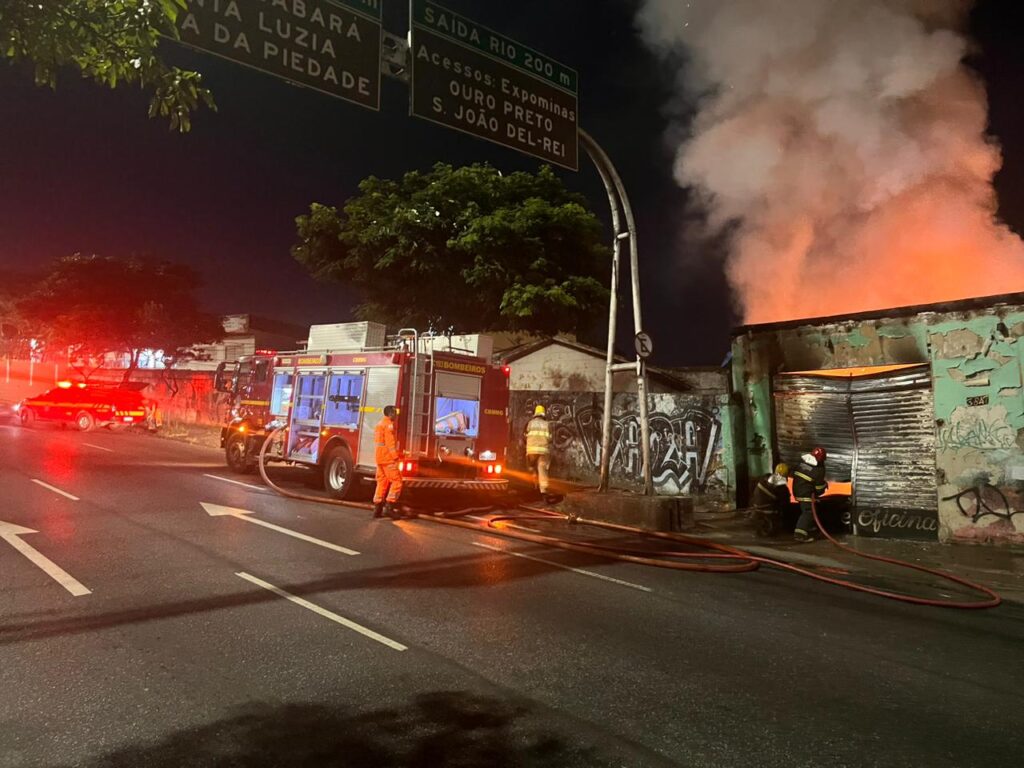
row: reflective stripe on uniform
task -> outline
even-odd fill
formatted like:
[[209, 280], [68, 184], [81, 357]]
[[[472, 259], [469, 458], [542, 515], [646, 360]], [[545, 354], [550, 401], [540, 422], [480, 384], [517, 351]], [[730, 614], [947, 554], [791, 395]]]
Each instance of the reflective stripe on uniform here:
[[803, 473], [798, 471], [794, 472], [794, 477], [798, 477], [809, 482], [813, 483], [815, 482], [813, 478]]

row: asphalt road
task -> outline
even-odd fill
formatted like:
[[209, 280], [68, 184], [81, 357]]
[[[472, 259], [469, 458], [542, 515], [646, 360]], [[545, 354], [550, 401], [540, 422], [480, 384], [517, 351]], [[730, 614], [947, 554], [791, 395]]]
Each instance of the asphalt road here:
[[144, 766], [155, 768], [190, 766], [1020, 766], [1024, 757], [1024, 607], [1010, 604], [990, 612], [954, 612], [893, 604], [781, 574], [699, 575], [611, 563], [424, 521], [373, 522], [365, 511], [285, 500], [224, 469], [218, 452], [140, 435], [0, 427], [0, 766]]

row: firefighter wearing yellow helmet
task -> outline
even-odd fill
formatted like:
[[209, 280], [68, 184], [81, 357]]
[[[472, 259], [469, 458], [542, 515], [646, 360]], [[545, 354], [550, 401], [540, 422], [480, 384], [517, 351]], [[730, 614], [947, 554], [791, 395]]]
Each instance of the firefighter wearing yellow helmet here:
[[758, 534], [768, 536], [781, 531], [783, 513], [790, 504], [790, 492], [788, 484], [789, 467], [785, 464], [780, 462], [773, 473], [766, 474], [757, 480], [751, 497], [752, 511]]
[[547, 498], [549, 482], [551, 432], [549, 423], [546, 417], [546, 408], [542, 405], [536, 405], [533, 416], [526, 426], [525, 433], [527, 459], [531, 467], [536, 470], [537, 482], [537, 488], [541, 495]]

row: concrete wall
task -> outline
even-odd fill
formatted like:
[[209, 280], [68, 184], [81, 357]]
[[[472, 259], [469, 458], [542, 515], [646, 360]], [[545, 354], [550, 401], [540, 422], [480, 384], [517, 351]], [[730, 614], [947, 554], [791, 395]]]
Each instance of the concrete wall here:
[[[729, 506], [734, 499], [735, 477], [731, 469], [732, 447], [727, 437], [732, 431], [727, 395], [656, 394], [651, 396], [651, 431], [652, 469], [657, 493], [665, 495], [694, 494]], [[524, 429], [537, 404], [545, 405], [553, 432], [553, 476], [596, 486], [599, 475], [603, 405], [603, 392], [515, 391], [511, 397], [512, 431], [510, 462], [514, 468], [525, 469]], [[611, 459], [612, 484], [622, 488], [642, 488], [642, 462], [637, 398], [633, 393], [615, 394], [613, 405], [613, 445]]]
[[939, 311], [800, 326], [749, 328], [734, 338], [733, 382], [740, 416], [735, 437], [743, 448], [736, 461], [741, 480], [768, 471], [771, 461], [773, 426], [770, 377], [778, 372], [916, 363], [929, 363], [933, 376], [937, 449], [936, 483], [941, 541], [1024, 543], [1024, 389], [1021, 382], [1024, 363], [1024, 305], [1001, 305], [968, 311]]

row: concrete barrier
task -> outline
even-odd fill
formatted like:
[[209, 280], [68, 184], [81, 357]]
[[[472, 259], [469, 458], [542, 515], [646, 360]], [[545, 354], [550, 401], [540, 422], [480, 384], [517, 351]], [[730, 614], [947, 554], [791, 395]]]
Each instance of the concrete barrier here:
[[691, 530], [694, 526], [694, 499], [688, 496], [648, 496], [622, 491], [613, 491], [602, 494], [594, 490], [568, 494], [557, 508], [561, 512], [582, 518], [630, 526], [653, 531], [676, 532]]

